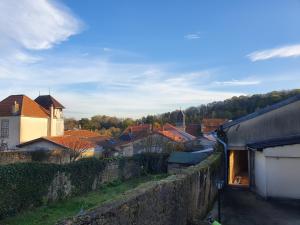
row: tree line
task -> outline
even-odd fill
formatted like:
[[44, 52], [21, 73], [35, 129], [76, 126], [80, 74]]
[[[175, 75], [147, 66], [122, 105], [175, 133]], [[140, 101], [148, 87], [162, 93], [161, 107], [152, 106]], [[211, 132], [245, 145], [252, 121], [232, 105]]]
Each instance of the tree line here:
[[[236, 96], [222, 101], [218, 101], [198, 106], [193, 106], [188, 108], [184, 111], [186, 118], [186, 124], [201, 123], [203, 118], [224, 118], [232, 120], [256, 111], [257, 110], [273, 104], [295, 95], [300, 94], [300, 89], [293, 89], [295, 90], [283, 91], [275, 91], [265, 94], [257, 94], [246, 96]], [[178, 111], [172, 111], [156, 115], [149, 115], [138, 119], [124, 118], [126, 119], [102, 115], [97, 115], [90, 118], [83, 118], [79, 120], [72, 118], [65, 119], [65, 129], [71, 129], [78, 128], [98, 131], [103, 134], [114, 136], [118, 135], [129, 126], [136, 124], [146, 123], [153, 124], [156, 128], [168, 122], [175, 125]]]

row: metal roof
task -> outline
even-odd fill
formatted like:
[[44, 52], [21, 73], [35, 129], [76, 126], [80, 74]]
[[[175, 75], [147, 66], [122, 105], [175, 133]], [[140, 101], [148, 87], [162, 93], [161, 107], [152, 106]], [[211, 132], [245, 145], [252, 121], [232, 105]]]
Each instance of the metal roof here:
[[208, 152], [199, 152], [195, 153], [189, 152], [172, 152], [168, 160], [168, 163], [172, 163], [190, 165], [195, 165], [199, 163], [208, 157], [211, 154]]
[[246, 146], [252, 149], [262, 149], [270, 147], [274, 147], [283, 146], [287, 145], [300, 144], [300, 133], [299, 135], [289, 136], [287, 137], [275, 138], [267, 140], [254, 143], [250, 143]]
[[225, 129], [240, 123], [254, 118], [269, 112], [285, 106], [289, 104], [293, 103], [300, 100], [300, 94], [299, 94], [282, 101], [281, 101], [277, 103], [266, 107], [255, 112], [242, 117], [224, 124], [222, 125], [221, 126], [222, 129]]

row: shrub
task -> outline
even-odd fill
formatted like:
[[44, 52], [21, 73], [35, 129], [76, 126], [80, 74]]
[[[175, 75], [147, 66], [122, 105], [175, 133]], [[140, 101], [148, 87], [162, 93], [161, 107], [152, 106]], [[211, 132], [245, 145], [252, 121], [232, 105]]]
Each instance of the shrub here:
[[[168, 155], [164, 154], [158, 154], [148, 153], [146, 154], [137, 155], [131, 158], [115, 158], [107, 159], [85, 158], [72, 163], [63, 165], [51, 164], [45, 164], [36, 162], [28, 163], [19, 163], [1, 166], [0, 167], [0, 219], [9, 216], [13, 215], [25, 209], [46, 204], [45, 199], [48, 193], [50, 186], [58, 172], [66, 173], [70, 178], [73, 189], [72, 190], [72, 195], [77, 195], [91, 191], [95, 179], [105, 169], [106, 165], [112, 161], [116, 161], [119, 165], [118, 169], [120, 172], [119, 181], [123, 179], [125, 166], [127, 170], [136, 170], [138, 167], [144, 174], [151, 173], [162, 173], [167, 171], [167, 164], [166, 162]], [[131, 161], [136, 163], [137, 167], [132, 168], [126, 165]], [[133, 171], [132, 174], [141, 174], [140, 171]]]

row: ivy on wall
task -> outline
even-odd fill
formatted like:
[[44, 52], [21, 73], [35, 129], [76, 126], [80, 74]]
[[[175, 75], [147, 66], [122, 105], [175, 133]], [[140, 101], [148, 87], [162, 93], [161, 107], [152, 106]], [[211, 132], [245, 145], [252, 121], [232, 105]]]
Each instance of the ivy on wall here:
[[[0, 166], [0, 219], [9, 216], [13, 215], [25, 209], [42, 205], [47, 203], [45, 200], [50, 186], [56, 174], [60, 172], [67, 174], [70, 178], [73, 189], [72, 190], [72, 195], [79, 195], [91, 191], [95, 179], [99, 174], [103, 172], [107, 164], [114, 161], [118, 164], [119, 176], [121, 180], [126, 178], [125, 170], [134, 170], [139, 169], [139, 172], [133, 171], [137, 175], [141, 175], [149, 173], [162, 173], [167, 172], [167, 154], [149, 153], [136, 155], [130, 158], [117, 158], [105, 159], [87, 158], [68, 164], [63, 165], [51, 164], [46, 164], [34, 162], [30, 163], [19, 163]], [[131, 168], [129, 164], [133, 162], [136, 166]]]

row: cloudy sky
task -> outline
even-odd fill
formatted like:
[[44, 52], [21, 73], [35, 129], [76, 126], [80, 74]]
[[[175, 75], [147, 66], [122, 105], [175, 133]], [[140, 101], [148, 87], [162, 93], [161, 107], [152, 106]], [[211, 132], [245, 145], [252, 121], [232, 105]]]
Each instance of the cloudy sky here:
[[235, 95], [261, 93], [276, 90], [299, 88], [300, 78], [300, 0], [239, 1], [159, 0], [146, 1], [136, 0], [120, 1], [114, 0], [86, 0], [82, 1], [66, 0], [0, 0], [0, 99], [12, 94], [25, 94], [34, 99], [39, 93], [48, 94], [50, 89], [52, 95], [66, 106], [66, 115], [78, 118], [99, 114], [104, 114], [125, 117], [138, 117], [149, 114], [155, 114], [172, 110], [228, 98]]

